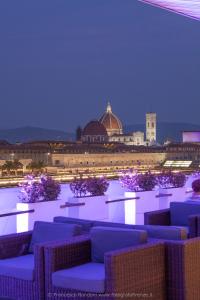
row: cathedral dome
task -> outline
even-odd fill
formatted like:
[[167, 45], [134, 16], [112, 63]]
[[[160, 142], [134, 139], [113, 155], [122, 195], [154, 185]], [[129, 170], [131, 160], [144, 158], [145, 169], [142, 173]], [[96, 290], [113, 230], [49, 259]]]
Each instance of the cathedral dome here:
[[115, 134], [123, 134], [123, 129], [122, 124], [118, 117], [112, 112], [112, 109], [110, 103], [108, 103], [106, 111], [100, 119], [101, 124], [103, 124], [106, 129], [107, 132], [109, 136], [111, 136]]
[[83, 130], [82, 136], [82, 140], [86, 142], [103, 142], [107, 141], [108, 134], [107, 133], [106, 129], [102, 123], [97, 120], [92, 120], [87, 124]]
[[105, 128], [103, 124], [97, 120], [93, 120], [91, 121], [87, 124], [83, 130], [83, 135], [107, 135], [106, 129]]

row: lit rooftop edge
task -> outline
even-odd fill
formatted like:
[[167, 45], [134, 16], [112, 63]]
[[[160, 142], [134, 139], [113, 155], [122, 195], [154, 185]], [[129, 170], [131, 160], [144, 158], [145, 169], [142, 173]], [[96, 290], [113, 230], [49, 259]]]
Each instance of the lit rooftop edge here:
[[192, 18], [200, 21], [200, 0], [138, 0], [141, 2], [147, 3], [161, 8], [166, 9], [173, 12]]

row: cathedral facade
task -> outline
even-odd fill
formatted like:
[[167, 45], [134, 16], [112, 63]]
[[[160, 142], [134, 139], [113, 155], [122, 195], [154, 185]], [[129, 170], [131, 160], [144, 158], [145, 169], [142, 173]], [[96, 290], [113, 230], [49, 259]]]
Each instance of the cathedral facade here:
[[90, 143], [99, 142], [111, 142], [120, 143], [128, 145], [136, 145], [141, 146], [148, 145], [152, 145], [156, 143], [156, 113], [146, 113], [146, 141], [145, 138], [145, 133], [141, 131], [134, 132], [125, 134], [123, 132], [123, 126], [121, 120], [113, 113], [112, 108], [110, 103], [108, 102], [106, 110], [100, 118], [99, 120], [95, 120], [91, 121], [87, 124], [83, 130], [82, 137], [82, 141]]

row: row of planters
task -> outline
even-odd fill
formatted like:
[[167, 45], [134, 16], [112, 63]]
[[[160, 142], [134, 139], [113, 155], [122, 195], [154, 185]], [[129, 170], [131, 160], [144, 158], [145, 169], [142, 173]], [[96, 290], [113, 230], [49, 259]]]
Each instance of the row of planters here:
[[[41, 175], [38, 181], [34, 176], [27, 176], [24, 182], [20, 187], [20, 195], [19, 197], [21, 202], [17, 204], [17, 209], [24, 210], [34, 209], [34, 213], [27, 215], [19, 215], [17, 222], [18, 232], [32, 229], [35, 220], [41, 220], [52, 221], [53, 217], [57, 215], [89, 219], [104, 220], [109, 220], [118, 222], [135, 223], [143, 223], [143, 212], [168, 207], [170, 201], [183, 201], [186, 196], [185, 184], [186, 180], [186, 176], [181, 173], [176, 173], [166, 172], [156, 175], [149, 172], [144, 174], [140, 174], [134, 171], [130, 171], [122, 174], [120, 178], [120, 182], [125, 191], [125, 198], [131, 198], [131, 201], [128, 200], [117, 204], [114, 202], [107, 205], [108, 198], [105, 194], [109, 187], [109, 183], [104, 177], [98, 178], [75, 178], [70, 184], [70, 188], [74, 196], [67, 199], [59, 199], [61, 189], [60, 184], [47, 175]], [[64, 209], [60, 207], [66, 202], [70, 203], [69, 207]]]
[[[104, 195], [109, 186], [109, 182], [104, 178], [90, 178], [86, 179], [78, 178], [80, 179], [75, 178], [73, 182], [70, 183], [70, 188], [74, 196], [67, 199], [60, 199], [61, 185], [49, 176], [43, 175], [36, 179], [34, 176], [30, 175], [25, 177], [24, 181], [20, 186], [19, 204], [17, 202], [17, 209], [22, 211], [33, 210], [35, 212], [19, 215], [17, 217], [17, 232], [21, 232], [29, 230], [32, 230], [35, 220], [52, 221], [55, 216], [66, 216], [89, 219], [106, 220], [108, 219], [108, 210], [105, 204], [109, 197]], [[67, 201], [70, 205], [63, 209], [63, 206]]]
[[[149, 211], [168, 208], [171, 201], [185, 201], [189, 196], [186, 186], [187, 177], [184, 173], [163, 172], [159, 174], [154, 174], [150, 172], [143, 174], [139, 174], [135, 171], [130, 171], [123, 174], [120, 179], [122, 186], [129, 192], [125, 192], [125, 197], [130, 198], [135, 198], [135, 201], [128, 201], [124, 203], [124, 210], [125, 222], [131, 224], [143, 224], [144, 220], [144, 213]], [[196, 182], [200, 182], [197, 178], [192, 185]], [[129, 211], [134, 211], [134, 214], [130, 214]], [[119, 219], [122, 216], [118, 216]]]

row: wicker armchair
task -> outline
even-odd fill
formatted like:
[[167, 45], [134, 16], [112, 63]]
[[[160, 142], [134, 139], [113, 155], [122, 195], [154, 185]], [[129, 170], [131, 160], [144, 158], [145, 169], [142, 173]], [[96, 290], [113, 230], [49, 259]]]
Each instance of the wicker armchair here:
[[79, 226], [70, 224], [58, 224], [47, 222], [38, 221], [35, 222], [33, 232], [29, 232], [5, 236], [0, 237], [0, 297], [9, 297], [18, 300], [43, 300], [45, 297], [45, 289], [44, 246], [56, 240], [65, 241], [71, 239], [73, 236], [81, 233]]
[[200, 238], [195, 238], [182, 241], [166, 241], [166, 259], [167, 276], [168, 296], [167, 300], [195, 300], [200, 299], [200, 286], [199, 282], [200, 274]]
[[[147, 212], [144, 215], [144, 224], [147, 225], [158, 225], [187, 227], [188, 229], [188, 237], [190, 238], [197, 237], [198, 235], [198, 228], [197, 224], [198, 216], [198, 212], [195, 212], [195, 206], [199, 209], [200, 207], [200, 206], [196, 204], [192, 204], [184, 202], [182, 203], [176, 202], [172, 202], [170, 205], [172, 206], [168, 209], [160, 210], [157, 211]], [[200, 225], [199, 227], [199, 236], [200, 234]], [[199, 217], [199, 225], [200, 223], [200, 215]], [[173, 213], [172, 211], [173, 208]]]
[[162, 300], [166, 299], [165, 261], [165, 244], [157, 241], [119, 250], [112, 251], [105, 254], [105, 259], [104, 263], [105, 267], [105, 292], [101, 294], [81, 292], [76, 290], [70, 290], [53, 286], [52, 281], [52, 274], [57, 271], [70, 268], [88, 263], [91, 261], [91, 241], [89, 237], [84, 237], [82, 236], [65, 243], [54, 243], [45, 248], [45, 275], [46, 299], [52, 300], [65, 299], [70, 300], [79, 299], [79, 298], [84, 300], [89, 299], [115, 300], [122, 299], [122, 295], [126, 298], [131, 300], [134, 299], [149, 297], [153, 300]]
[[[34, 252], [34, 280], [26, 280], [17, 278], [16, 279], [13, 272], [13, 276], [4, 276], [0, 275], [0, 298], [7, 297], [17, 300], [40, 300], [44, 299], [44, 249], [42, 245], [36, 245]], [[32, 232], [25, 232], [27, 233], [14, 234], [0, 237], [0, 260], [22, 256], [28, 254], [29, 245], [31, 240]]]

